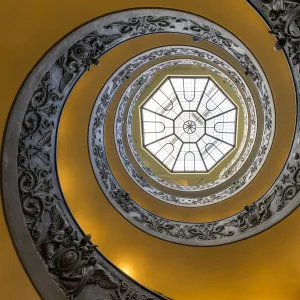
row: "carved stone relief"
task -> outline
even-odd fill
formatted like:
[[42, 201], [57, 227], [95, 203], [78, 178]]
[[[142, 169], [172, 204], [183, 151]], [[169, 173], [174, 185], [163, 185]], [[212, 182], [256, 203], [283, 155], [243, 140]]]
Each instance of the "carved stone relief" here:
[[[246, 149], [243, 154], [243, 158], [239, 160], [246, 160], [247, 155], [251, 150], [257, 128], [256, 111], [254, 104], [252, 102], [252, 96], [246, 88], [246, 84], [241, 82], [239, 77], [234, 69], [224, 61], [213, 54], [197, 48], [188, 47], [184, 48], [184, 55], [190, 54], [195, 56], [195, 58], [200, 58], [204, 61], [201, 64], [202, 67], [213, 72], [222, 77], [223, 81], [228, 83], [236, 92], [241, 104], [244, 116], [244, 134], [238, 151], [230, 163], [222, 170], [219, 176], [220, 179], [226, 179], [233, 175], [240, 167], [242, 162], [238, 165], [235, 163], [241, 154], [248, 135], [248, 127], [250, 123], [250, 137]], [[134, 146], [132, 138], [132, 123], [131, 125], [133, 111], [135, 107], [136, 103], [143, 91], [147, 88], [151, 78], [149, 78], [140, 89], [136, 92], [130, 105], [127, 120], [127, 137], [132, 152], [136, 160], [151, 178], [163, 185], [176, 189], [186, 191], [202, 190], [210, 187], [218, 183], [203, 185], [197, 187], [193, 186], [181, 186], [167, 182], [158, 177], [154, 174], [147, 167], [143, 167], [139, 157]], [[241, 91], [236, 86], [237, 82], [239, 84]], [[230, 78], [224, 73], [224, 71], [232, 77]], [[245, 95], [245, 102], [241, 92]], [[210, 63], [211, 64], [205, 63], [205, 61]], [[234, 168], [231, 167], [236, 164]], [[218, 66], [218, 69], [214, 66]], [[249, 117], [250, 122], [248, 122]]]
[[[135, 103], [141, 91], [147, 87], [147, 83], [152, 77], [156, 70], [167, 67], [171, 65], [186, 64], [195, 64], [212, 70], [218, 74], [232, 86], [240, 96], [241, 104], [244, 101], [234, 83], [220, 71], [214, 67], [206, 63], [198, 61], [180, 59], [180, 60], [165, 62], [144, 72], [131, 84], [121, 98], [120, 104], [117, 109], [117, 114], [115, 120], [115, 139], [119, 155], [122, 162], [129, 175], [133, 178], [138, 185], [153, 196], [164, 201], [183, 205], [201, 205], [216, 202], [230, 196], [253, 178], [252, 172], [258, 171], [260, 166], [264, 160], [260, 155], [268, 155], [262, 151], [259, 151], [258, 155], [253, 163], [256, 167], [249, 170], [249, 174], [244, 176], [240, 186], [238, 184], [219, 194], [211, 197], [205, 197], [198, 199], [191, 199], [187, 197], [181, 198], [158, 191], [147, 183], [144, 178], [141, 178], [133, 168], [128, 159], [122, 142], [123, 116], [126, 103], [137, 86], [142, 86], [135, 97], [130, 106], [127, 121], [127, 135], [130, 147], [135, 158], [144, 171], [153, 179], [166, 186], [187, 191], [195, 191], [210, 188], [217, 184], [219, 184], [231, 176], [242, 166], [250, 152], [255, 139], [256, 129], [256, 115], [250, 92], [240, 79], [238, 75], [235, 75], [236, 82], [241, 83], [247, 99], [246, 103], [249, 107], [250, 116], [250, 138], [242, 157], [238, 158], [245, 145], [242, 143], [239, 151], [233, 160], [239, 158], [240, 162], [235, 167], [230, 174], [221, 174], [221, 178], [223, 179], [205, 186], [195, 187], [183, 187], [168, 183], [158, 178], [143, 164], [134, 148], [131, 133], [131, 125], [132, 111]], [[165, 51], [169, 55], [189, 55], [197, 57], [204, 57], [215, 62], [218, 61], [215, 56], [202, 50], [188, 47], [166, 47], [153, 50], [141, 55], [131, 62], [129, 62], [119, 70], [115, 74], [110, 80], [114, 82], [113, 87], [117, 86], [119, 82], [118, 78], [119, 74], [128, 73], [133, 70], [139, 65], [139, 61], [147, 61], [147, 56], [152, 58], [164, 55]], [[263, 148], [271, 142], [271, 130], [275, 130], [268, 126], [269, 119], [272, 118], [271, 111], [268, 104], [264, 106], [266, 115], [269, 115], [265, 119], [265, 129], [262, 141]], [[219, 65], [223, 65], [233, 73], [231, 69], [225, 62], [219, 61]], [[103, 137], [97, 137], [98, 143], [102, 143]], [[103, 106], [103, 101], [98, 101], [96, 105]], [[248, 115], [244, 116], [246, 124], [248, 121]], [[246, 133], [244, 135], [245, 139], [247, 136], [247, 126], [245, 126]], [[113, 94], [109, 94], [108, 98], [112, 99]], [[98, 98], [101, 99], [101, 92]], [[104, 132], [102, 128], [99, 132]], [[151, 56], [147, 53], [151, 52]], [[93, 123], [93, 115], [91, 121]], [[245, 106], [244, 111], [247, 110]]]
[[[117, 110], [117, 116], [115, 120], [115, 138], [119, 155], [122, 162], [128, 173], [140, 187], [153, 196], [167, 202], [180, 205], [201, 205], [211, 203], [222, 200], [226, 197], [231, 196], [225, 191], [211, 197], [194, 198], [184, 197], [180, 197], [162, 192], [151, 186], [135, 171], [129, 161], [124, 148], [122, 140], [122, 123], [125, 104], [130, 97], [130, 95], [136, 88], [135, 80], [123, 95]], [[168, 62], [162, 63], [146, 71], [136, 79], [138, 83], [143, 82], [143, 88], [145, 88], [148, 81], [153, 75], [153, 73], [159, 69], [174, 65], [185, 64], [193, 64], [201, 66], [206, 65], [198, 61], [181, 59], [179, 60], [172, 60]], [[135, 158], [146, 172], [148, 175], [149, 173], [147, 168], [140, 159], [138, 153], [133, 150]], [[127, 124], [128, 140], [132, 149], [133, 146], [132, 137], [130, 136], [131, 124]], [[245, 154], [247, 155], [251, 149], [251, 141], [254, 142], [256, 129], [255, 126], [256, 122], [254, 120], [253, 125], [254, 133], [249, 144], [249, 151]], [[189, 191], [201, 190], [201, 187], [188, 187], [182, 190]], [[159, 183], [173, 187], [173, 185], [165, 183], [160, 180]], [[231, 186], [230, 190], [233, 194], [234, 191]], [[145, 77], [146, 82], [140, 79]], [[207, 189], [214, 186], [212, 183]], [[154, 180], [153, 176], [150, 177]], [[128, 115], [130, 121], [130, 114], [129, 116]], [[242, 150], [244, 150], [242, 145]]]

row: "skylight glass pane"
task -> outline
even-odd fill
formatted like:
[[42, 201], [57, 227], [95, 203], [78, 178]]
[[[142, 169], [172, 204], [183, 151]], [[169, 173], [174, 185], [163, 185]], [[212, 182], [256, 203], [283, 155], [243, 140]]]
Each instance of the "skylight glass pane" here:
[[155, 155], [156, 159], [158, 159], [158, 161], [166, 166], [170, 169], [172, 169], [177, 157], [180, 150], [182, 146], [182, 142], [174, 135], [171, 136], [151, 144], [145, 147], [151, 152], [151, 153]]
[[170, 98], [174, 93], [174, 91], [171, 84], [169, 80], [168, 80], [161, 86], [160, 90], [167, 96], [165, 97], [169, 97]]
[[183, 110], [197, 110], [200, 101], [207, 83], [209, 79], [205, 78], [171, 78], [170, 81], [174, 88], [177, 97]]
[[217, 116], [210, 119], [206, 121], [206, 133], [214, 137], [232, 145], [236, 144], [235, 143], [236, 120], [236, 114], [237, 112], [235, 108], [230, 111]]
[[208, 119], [228, 111], [235, 108], [235, 106], [220, 89], [218, 89], [216, 85], [211, 82], [210, 80], [204, 92], [204, 95], [201, 101], [199, 106], [198, 111], [205, 119]]
[[171, 82], [175, 91], [178, 92], [182, 92], [184, 90], [183, 83], [184, 78], [171, 78]]
[[141, 112], [142, 118], [143, 145], [159, 162], [172, 172], [208, 172], [231, 151], [235, 145], [237, 110], [235, 105], [211, 79], [199, 77], [171, 77], [162, 84], [142, 106]]
[[169, 135], [173, 134], [173, 121], [171, 120], [156, 114], [145, 109], [143, 109], [142, 112], [142, 117], [143, 123], [142, 121], [143, 137], [143, 143], [146, 145], [153, 142], [163, 138]]
[[214, 83], [210, 80], [209, 80], [208, 84], [205, 90], [205, 93], [209, 98], [213, 96], [215, 93], [216, 91], [217, 93], [218, 89]]
[[176, 163], [174, 167], [174, 171], [179, 172], [194, 172], [196, 171], [201, 172], [205, 172], [206, 170], [205, 166], [199, 152], [198, 148], [196, 144], [190, 144], [184, 143], [180, 152], [177, 159]]
[[184, 98], [188, 101], [192, 101], [195, 97], [195, 79], [193, 78], [185, 78], [184, 81]]
[[174, 120], [178, 114], [182, 111], [180, 104], [178, 101], [174, 91], [171, 84], [170, 83], [168, 79], [157, 91], [153, 93], [152, 97], [145, 103], [143, 107], [146, 108], [151, 111]]
[[219, 162], [233, 147], [233, 146], [227, 144], [222, 141], [218, 140], [213, 137], [206, 135], [197, 143], [201, 154], [205, 163], [208, 168], [211, 168]]

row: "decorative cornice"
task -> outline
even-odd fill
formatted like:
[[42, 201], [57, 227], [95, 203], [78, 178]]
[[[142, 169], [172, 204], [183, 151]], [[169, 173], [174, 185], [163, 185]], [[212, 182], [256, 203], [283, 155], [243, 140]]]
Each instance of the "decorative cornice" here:
[[[226, 69], [227, 74], [231, 67], [224, 61], [215, 55], [204, 50], [190, 47], [186, 47], [182, 49], [186, 56], [190, 54], [195, 56], [190, 58], [191, 62], [186, 64], [195, 64], [220, 76], [224, 82], [227, 82], [230, 87], [235, 91], [239, 99], [243, 111], [244, 127], [243, 137], [238, 150], [233, 158], [226, 166], [219, 175], [219, 179], [225, 179], [230, 177], [238, 171], [242, 164], [237, 165], [236, 161], [237, 161], [244, 149], [243, 158], [239, 159], [245, 161], [249, 155], [253, 145], [255, 138], [257, 127], [256, 110], [253, 101], [251, 93], [246, 94], [248, 91], [245, 84], [240, 87], [246, 99], [246, 103], [236, 83], [240, 83], [236, 76], [237, 76], [236, 72], [229, 72], [235, 83], [227, 76], [221, 71], [225, 71], [224, 67], [230, 67]], [[184, 186], [167, 182], [160, 178], [145, 166], [139, 156], [135, 148], [132, 135], [132, 124], [133, 112], [137, 102], [143, 92], [149, 85], [153, 77], [149, 77], [140, 89], [137, 91], [132, 100], [128, 111], [127, 120], [127, 137], [130, 148], [136, 160], [142, 169], [154, 180], [161, 184], [171, 188], [183, 191], [198, 191], [210, 188], [221, 183], [221, 180], [199, 186]], [[248, 139], [247, 148], [245, 151], [244, 147], [247, 139]], [[248, 131], [249, 123], [250, 123], [250, 133], [248, 138]], [[213, 65], [216, 65], [220, 68], [218, 69]], [[194, 57], [195, 61], [191, 61]], [[250, 114], [248, 118], [248, 110]], [[247, 122], [249, 117], [250, 122]]]
[[[191, 58], [203, 58], [218, 65], [222, 69], [226, 69], [232, 74], [235, 81], [241, 86], [246, 99], [246, 103], [249, 108], [250, 116], [250, 137], [248, 141], [246, 149], [243, 148], [247, 137], [248, 125], [247, 127], [248, 119], [247, 109], [242, 96], [239, 90], [229, 77], [213, 66], [204, 62], [185, 59], [172, 60], [159, 64], [144, 72], [132, 82], [122, 96], [118, 106], [115, 121], [115, 139], [120, 159], [128, 173], [140, 187], [156, 198], [175, 204], [182, 205], [201, 205], [223, 200], [225, 196], [227, 198], [250, 182], [246, 178], [252, 179], [251, 173], [254, 169], [249, 170], [249, 174], [244, 176], [245, 180], [241, 181], [241, 186], [236, 185], [223, 193], [209, 197], [196, 198], [182, 197], [178, 197], [164, 193], [149, 185], [136, 171], [130, 163], [126, 154], [122, 139], [124, 134], [122, 134], [124, 118], [123, 114], [128, 101], [131, 97], [131, 94], [139, 88], [129, 108], [126, 127], [128, 140], [132, 153], [142, 169], [153, 179], [159, 183], [168, 187], [175, 189], [187, 191], [198, 191], [211, 188], [223, 182], [236, 173], [246, 160], [251, 150], [255, 140], [256, 128], [256, 114], [254, 105], [251, 94], [243, 80], [233, 71], [231, 67], [214, 55], [198, 48], [188, 47], [164, 47], [152, 50], [138, 56], [119, 69], [111, 78], [106, 86], [109, 86], [109, 82], [113, 81], [113, 86], [117, 86], [120, 82], [117, 77], [125, 72], [129, 74], [135, 70], [142, 62], [147, 63], [149, 57], [152, 59], [164, 56], [166, 52], [170, 58], [174, 58], [178, 55], [182, 55], [191, 56]], [[244, 138], [239, 150], [229, 165], [230, 167], [239, 158], [239, 162], [233, 167], [230, 173], [226, 174], [221, 174], [221, 179], [215, 182], [202, 186], [185, 187], [172, 184], [161, 179], [154, 174], [144, 165], [135, 149], [132, 138], [131, 131], [131, 122], [133, 110], [136, 102], [142, 92], [147, 86], [156, 70], [179, 64], [195, 64], [215, 72], [231, 85], [238, 95], [244, 110], [245, 127]], [[256, 172], [263, 161], [261, 156], [262, 152], [260, 152], [253, 164], [257, 167]], [[269, 128], [264, 131], [265, 136], [261, 140], [268, 140], [271, 136], [268, 131], [275, 129]], [[95, 128], [95, 135], [97, 135], [97, 141], [103, 141], [103, 137], [98, 135]], [[270, 114], [264, 118], [265, 126], [272, 115]], [[97, 100], [96, 105], [103, 106], [103, 102]], [[113, 94], [109, 94], [107, 98], [112, 99]], [[272, 142], [268, 141], [263, 143], [264, 145]], [[242, 151], [244, 150], [243, 155], [239, 157]], [[269, 112], [268, 106], [264, 108]], [[98, 98], [101, 99], [101, 92]], [[104, 132], [102, 127], [101, 132]]]
[[[144, 171], [154, 180], [168, 187], [188, 191], [197, 191], [210, 188], [220, 183], [218, 181], [207, 185], [203, 188], [197, 186], [188, 188], [186, 188], [164, 181], [151, 172], [143, 163], [134, 147], [131, 132], [131, 125], [132, 113], [135, 103], [139, 96], [140, 92], [147, 87], [147, 84], [152, 77], [154, 73], [158, 70], [175, 65], [186, 64], [192, 64], [201, 66], [209, 69], [212, 68], [210, 65], [196, 60], [188, 59], [176, 59], [158, 64], [142, 73], [136, 80], [135, 79], [122, 96], [117, 111], [115, 121], [115, 139], [119, 156], [124, 167], [133, 180], [143, 189], [151, 195], [159, 199], [173, 204], [190, 206], [205, 205], [209, 203], [213, 203], [224, 199], [224, 197], [229, 196], [226, 192], [210, 197], [197, 198], [181, 197], [166, 193], [152, 186], [141, 176], [137, 172], [131, 164], [127, 156], [122, 139], [123, 120], [123, 116], [126, 103], [131, 97], [131, 94], [139, 87], [141, 87], [133, 101], [129, 109], [127, 124], [127, 134], [130, 147], [135, 158]], [[252, 138], [248, 145], [249, 146], [244, 153], [245, 153], [246, 158], [249, 154], [255, 139], [256, 127], [256, 118], [252, 115], [251, 121], [253, 119], [251, 135]], [[180, 47], [176, 49], [170, 48], [164, 50], [175, 55], [176, 51], [179, 56], [183, 50], [187, 55], [188, 49]], [[98, 136], [96, 127], [94, 130], [98, 143], [103, 141], [103, 137]], [[98, 101], [100, 107], [102, 101]], [[242, 144], [240, 150], [244, 150]], [[247, 132], [244, 136], [247, 138]], [[110, 100], [113, 95], [110, 95]], [[235, 191], [231, 189], [233, 193]], [[254, 105], [249, 104], [253, 107]], [[246, 128], [246, 133], [248, 129]], [[246, 138], [244, 142], [245, 145]]]

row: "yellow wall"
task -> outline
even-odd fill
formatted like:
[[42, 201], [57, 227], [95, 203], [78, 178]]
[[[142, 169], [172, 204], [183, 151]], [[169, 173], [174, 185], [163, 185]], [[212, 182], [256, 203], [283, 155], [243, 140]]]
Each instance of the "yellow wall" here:
[[3, 214], [1, 204], [0, 225], [0, 233], [1, 247], [0, 254], [1, 252], [0, 261], [0, 285], [1, 291], [0, 298], [4, 300], [14, 300], [18, 299], [31, 300], [39, 299], [37, 294], [30, 282], [18, 259], [8, 233]]
[[[119, 225], [133, 234], [133, 242], [129, 246], [126, 237], [118, 233], [116, 241], [110, 243], [104, 239], [100, 248], [116, 264], [146, 285], [177, 299], [205, 299], [218, 300], [234, 299], [232, 293], [237, 295], [236, 299], [249, 300], [300, 300], [300, 242], [299, 238], [300, 226], [300, 214], [299, 210], [278, 225], [258, 236], [233, 245], [213, 248], [193, 248], [170, 244], [151, 237], [146, 237], [151, 241], [154, 252], [159, 263], [157, 272], [153, 272], [153, 267], [146, 258], [151, 254], [151, 249], [146, 252], [139, 243], [145, 238], [145, 234], [133, 227], [112, 210], [110, 215], [111, 219], [103, 219], [104, 223], [119, 221]], [[34, 0], [2, 1], [0, 5], [1, 57], [1, 89], [0, 132], [3, 132], [4, 124], [15, 95], [23, 80], [32, 67], [48, 48], [69, 31], [90, 19], [111, 11], [132, 7], [149, 6], [162, 6], [194, 11], [214, 20], [231, 29], [239, 36], [241, 28], [235, 27], [235, 23], [243, 23], [247, 30], [249, 40], [255, 39], [255, 25], [241, 13], [247, 4], [242, 0], [216, 0], [212, 1], [200, 0], [183, 1], [171, 0], [129, 0], [125, 1], [81, 0], [46, 1]], [[3, 215], [1, 210], [0, 221], [1, 254], [0, 259], [1, 299], [11, 299], [34, 300], [39, 298], [23, 270], [13, 249], [4, 221]], [[199, 274], [198, 281], [192, 284], [188, 277], [192, 275], [189, 268], [185, 267], [189, 257], [197, 257], [199, 264], [194, 266], [194, 271], [209, 270], [211, 272]], [[175, 284], [167, 280], [172, 269], [174, 279], [176, 267], [182, 279]], [[96, 232], [98, 228], [97, 224], [84, 222], [84, 214], [82, 220], [86, 231]], [[136, 262], [121, 254], [121, 247], [127, 248], [127, 253], [136, 253]], [[167, 256], [157, 250], [163, 245], [171, 251]], [[223, 12], [226, 5], [232, 9], [231, 18]], [[262, 51], [260, 58], [269, 64], [267, 54]], [[201, 260], [200, 253], [209, 257]], [[98, 234], [105, 237], [109, 231]], [[251, 49], [257, 52], [260, 46], [258, 42], [256, 49]], [[181, 256], [184, 248], [185, 256]]]

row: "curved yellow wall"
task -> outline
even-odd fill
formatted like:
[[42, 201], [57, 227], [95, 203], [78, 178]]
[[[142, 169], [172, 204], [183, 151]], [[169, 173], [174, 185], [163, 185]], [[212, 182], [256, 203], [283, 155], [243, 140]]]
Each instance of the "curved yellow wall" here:
[[[127, 264], [126, 258], [116, 251], [110, 254], [110, 248], [123, 246], [129, 253], [143, 248], [134, 249], [132, 245], [138, 245], [145, 235], [120, 217], [116, 211], [111, 212], [112, 222], [119, 220], [121, 225], [134, 234], [133, 243], [130, 247], [126, 238], [118, 235], [119, 240], [111, 243], [100, 244], [100, 249], [122, 269], [150, 287], [154, 287], [171, 297], [190, 300], [204, 299], [217, 300], [235, 299], [250, 300], [300, 300], [300, 221], [300, 209], [278, 225], [258, 236], [233, 245], [213, 248], [193, 248], [170, 244], [150, 237], [154, 249], [164, 244], [174, 251], [168, 255], [169, 262], [164, 261], [165, 255], [157, 256], [160, 267], [157, 273], [151, 273], [151, 266], [143, 258], [143, 252], [138, 255], [139, 266]], [[144, 6], [162, 6], [192, 11], [212, 19], [231, 29], [235, 28], [234, 33], [239, 36], [240, 28], [235, 27], [235, 22], [243, 23], [249, 33], [248, 40], [255, 39], [255, 21], [261, 22], [258, 17], [249, 20], [242, 12], [248, 5], [242, 0], [216, 0], [212, 1], [200, 0], [183, 1], [175, 0], [132, 0], [122, 1], [84, 0], [42, 1], [38, 0], [16, 1], [2, 1], [0, 8], [1, 54], [1, 86], [0, 133], [4, 131], [4, 124], [15, 95], [23, 80], [32, 67], [47, 50], [51, 46], [64, 35], [84, 22], [103, 14], [120, 9]], [[1, 300], [32, 300], [40, 299], [26, 275], [15, 253], [6, 228], [1, 209], [0, 222], [0, 235], [1, 241], [0, 270]], [[198, 250], [203, 254], [203, 260], [199, 259], [195, 269], [211, 269], [210, 274], [202, 273], [199, 280], [193, 287], [189, 283], [190, 269], [185, 268], [187, 257], [181, 257], [182, 248], [189, 257], [199, 256]], [[186, 278], [178, 286], [178, 293], [174, 293], [174, 283], [166, 280], [169, 270], [175, 270], [179, 263], [181, 267], [177, 271]], [[94, 232], [97, 228], [86, 222], [83, 230]], [[229, 6], [232, 11], [230, 18], [224, 14], [224, 6]], [[267, 54], [262, 51], [260, 59], [269, 64]], [[202, 294], [197, 294], [198, 286], [202, 286]], [[257, 52], [260, 47], [259, 42], [256, 48]], [[102, 220], [107, 223], [111, 220]], [[232, 258], [236, 256], [235, 263]]]

